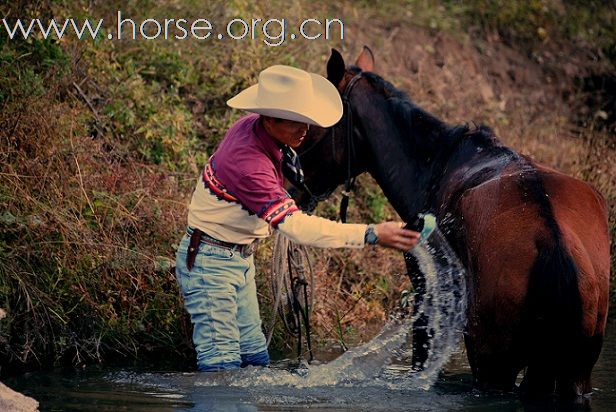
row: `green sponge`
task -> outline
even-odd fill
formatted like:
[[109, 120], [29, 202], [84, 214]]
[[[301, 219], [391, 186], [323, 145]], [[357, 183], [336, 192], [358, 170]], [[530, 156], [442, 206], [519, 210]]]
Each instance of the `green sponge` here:
[[434, 215], [428, 213], [426, 214], [420, 214], [419, 217], [424, 219], [424, 225], [422, 230], [420, 236], [419, 242], [425, 241], [429, 237], [436, 227], [436, 219]]

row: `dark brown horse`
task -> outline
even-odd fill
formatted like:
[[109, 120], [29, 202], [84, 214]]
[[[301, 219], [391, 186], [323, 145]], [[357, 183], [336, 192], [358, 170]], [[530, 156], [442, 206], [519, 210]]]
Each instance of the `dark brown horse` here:
[[[403, 93], [374, 73], [372, 53], [365, 47], [355, 64], [347, 68], [339, 53], [334, 49], [327, 65], [327, 78], [338, 88], [345, 102], [345, 112], [341, 121], [330, 129], [312, 128], [299, 151], [306, 176], [306, 191], [297, 194], [298, 204], [306, 206], [327, 196], [346, 179], [367, 171], [374, 177], [395, 209], [405, 221], [413, 221], [420, 212], [430, 211], [437, 216], [439, 226], [465, 267], [467, 273], [468, 303], [467, 322], [464, 338], [476, 386], [484, 389], [513, 390], [518, 372], [527, 367], [521, 388], [528, 396], [542, 396], [557, 393], [566, 398], [591, 393], [590, 375], [601, 349], [607, 315], [610, 262], [606, 204], [602, 196], [588, 184], [540, 164], [503, 145], [487, 127], [450, 126], [418, 107]], [[408, 258], [411, 280], [422, 282], [416, 267]]]

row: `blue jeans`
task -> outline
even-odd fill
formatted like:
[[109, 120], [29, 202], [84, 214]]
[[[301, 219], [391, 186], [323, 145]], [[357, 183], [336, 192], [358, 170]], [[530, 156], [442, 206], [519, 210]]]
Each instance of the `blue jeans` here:
[[189, 271], [186, 265], [186, 256], [190, 238], [187, 234], [182, 239], [176, 255], [176, 276], [184, 298], [184, 304], [193, 324], [193, 341], [197, 354], [197, 366], [200, 371], [215, 371], [242, 367], [250, 365], [267, 366], [269, 362], [265, 336], [262, 331], [256, 292], [254, 259], [252, 255], [246, 258], [242, 257], [239, 252], [205, 243], [200, 244], [193, 268]]

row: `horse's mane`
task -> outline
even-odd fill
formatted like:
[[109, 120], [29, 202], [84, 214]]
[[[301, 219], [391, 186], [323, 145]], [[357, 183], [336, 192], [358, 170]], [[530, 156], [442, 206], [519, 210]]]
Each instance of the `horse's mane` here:
[[[374, 88], [384, 97], [394, 124], [388, 126], [398, 129], [398, 133], [390, 133], [406, 140], [409, 154], [419, 164], [426, 167], [413, 178], [418, 182], [422, 176], [433, 181], [426, 184], [433, 195], [437, 193], [440, 180], [447, 170], [462, 164], [469, 166], [475, 164], [473, 169], [476, 173], [467, 176], [464, 182], [460, 182], [458, 190], [460, 193], [485, 181], [500, 173], [500, 169], [510, 161], [517, 162], [522, 168], [528, 162], [514, 151], [502, 144], [489, 126], [475, 124], [449, 125], [415, 104], [408, 95], [377, 75], [368, 72], [363, 74]], [[503, 159], [492, 163], [490, 159]], [[432, 171], [424, 173], [425, 169]]]
[[[378, 90], [382, 92], [392, 111], [397, 127], [404, 131], [406, 136], [410, 139], [414, 147], [423, 149], [427, 152], [433, 152], [435, 148], [441, 151], [447, 148], [453, 149], [460, 143], [461, 139], [470, 139], [474, 145], [481, 147], [503, 147], [502, 143], [498, 140], [491, 128], [483, 124], [471, 126], [467, 123], [458, 125], [449, 125], [415, 104], [405, 91], [400, 90], [388, 81], [371, 72], [365, 72], [364, 77]], [[410, 127], [419, 125], [421, 127]]]

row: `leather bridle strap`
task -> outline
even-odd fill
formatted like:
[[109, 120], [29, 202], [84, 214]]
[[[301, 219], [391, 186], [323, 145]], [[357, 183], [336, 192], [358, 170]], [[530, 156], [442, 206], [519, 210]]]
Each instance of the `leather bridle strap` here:
[[342, 95], [342, 100], [347, 112], [347, 165], [346, 176], [339, 213], [341, 222], [345, 223], [346, 221], [348, 207], [350, 195], [355, 183], [355, 177], [352, 176], [352, 163], [355, 153], [354, 141], [353, 136], [354, 130], [352, 109], [350, 101], [350, 93], [363, 74], [360, 72], [353, 77], [346, 85]]

